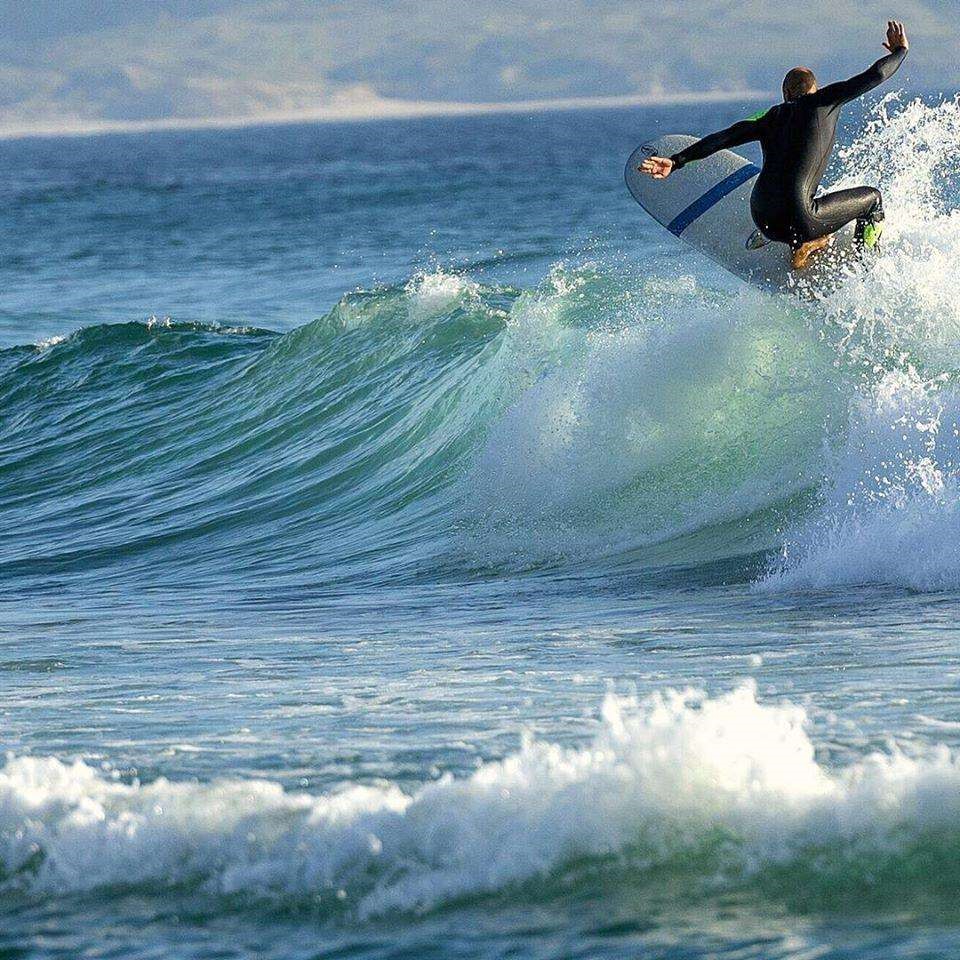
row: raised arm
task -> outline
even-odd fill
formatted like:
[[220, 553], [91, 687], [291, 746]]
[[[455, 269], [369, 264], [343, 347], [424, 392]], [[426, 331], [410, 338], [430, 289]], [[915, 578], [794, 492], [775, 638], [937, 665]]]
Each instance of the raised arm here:
[[909, 48], [903, 24], [896, 21], [889, 21], [884, 45], [890, 52], [864, 71], [849, 79], [828, 85], [815, 94], [818, 100], [826, 105], [839, 106], [865, 94], [893, 76], [902, 63]]
[[648, 174], [656, 179], [662, 179], [691, 161], [703, 159], [721, 150], [741, 145], [760, 138], [763, 128], [763, 117], [756, 119], [740, 121], [725, 129], [702, 138], [669, 158], [655, 157], [648, 158], [638, 167], [639, 171]]

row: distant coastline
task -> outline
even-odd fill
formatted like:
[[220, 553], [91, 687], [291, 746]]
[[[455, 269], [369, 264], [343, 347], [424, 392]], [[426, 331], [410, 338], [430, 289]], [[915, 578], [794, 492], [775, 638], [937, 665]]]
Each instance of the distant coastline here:
[[735, 90], [691, 91], [671, 93], [526, 100], [494, 102], [418, 101], [381, 98], [324, 105], [314, 109], [240, 116], [181, 118], [129, 121], [84, 119], [44, 120], [33, 122], [0, 122], [0, 140], [36, 137], [94, 136], [98, 134], [235, 128], [317, 122], [343, 122], [510, 113], [539, 112], [615, 107], [687, 104], [765, 99], [774, 95], [769, 91], [742, 89]]

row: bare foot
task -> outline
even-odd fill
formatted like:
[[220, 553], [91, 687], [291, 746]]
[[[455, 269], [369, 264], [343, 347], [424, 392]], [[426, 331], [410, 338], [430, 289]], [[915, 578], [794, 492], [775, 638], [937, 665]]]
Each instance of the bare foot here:
[[791, 265], [794, 270], [801, 270], [805, 268], [813, 254], [827, 246], [831, 241], [832, 237], [829, 235], [807, 242], [792, 252]]

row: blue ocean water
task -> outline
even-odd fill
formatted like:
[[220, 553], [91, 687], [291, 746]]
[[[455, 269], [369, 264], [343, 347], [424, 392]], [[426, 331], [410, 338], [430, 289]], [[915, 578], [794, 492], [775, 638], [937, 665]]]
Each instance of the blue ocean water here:
[[749, 290], [663, 232], [626, 195], [623, 160], [647, 134], [708, 130], [757, 109], [755, 103], [0, 141], [0, 743], [0, 955], [7, 957], [384, 957], [919, 958], [960, 954], [960, 627], [960, 308], [954, 269], [960, 246], [960, 105], [899, 98], [847, 120], [831, 181], [880, 183], [888, 211], [884, 258], [811, 304]]

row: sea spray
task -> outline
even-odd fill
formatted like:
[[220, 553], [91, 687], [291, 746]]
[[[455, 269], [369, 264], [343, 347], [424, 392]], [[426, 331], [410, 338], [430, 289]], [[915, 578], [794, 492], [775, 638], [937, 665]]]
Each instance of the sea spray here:
[[779, 556], [761, 587], [765, 589], [827, 589], [861, 583], [889, 584], [923, 590], [956, 588], [960, 583], [960, 553], [957, 548], [960, 517], [960, 395], [956, 389], [960, 357], [960, 298], [956, 290], [954, 265], [960, 255], [960, 213], [955, 208], [960, 180], [960, 101], [951, 100], [932, 108], [916, 100], [894, 111], [895, 98], [884, 99], [862, 136], [842, 152], [846, 185], [863, 176], [883, 188], [889, 228], [884, 237], [884, 254], [867, 275], [849, 280], [822, 303], [825, 338], [830, 338], [851, 386], [844, 443], [833, 449], [822, 487], [822, 507], [789, 529]]

